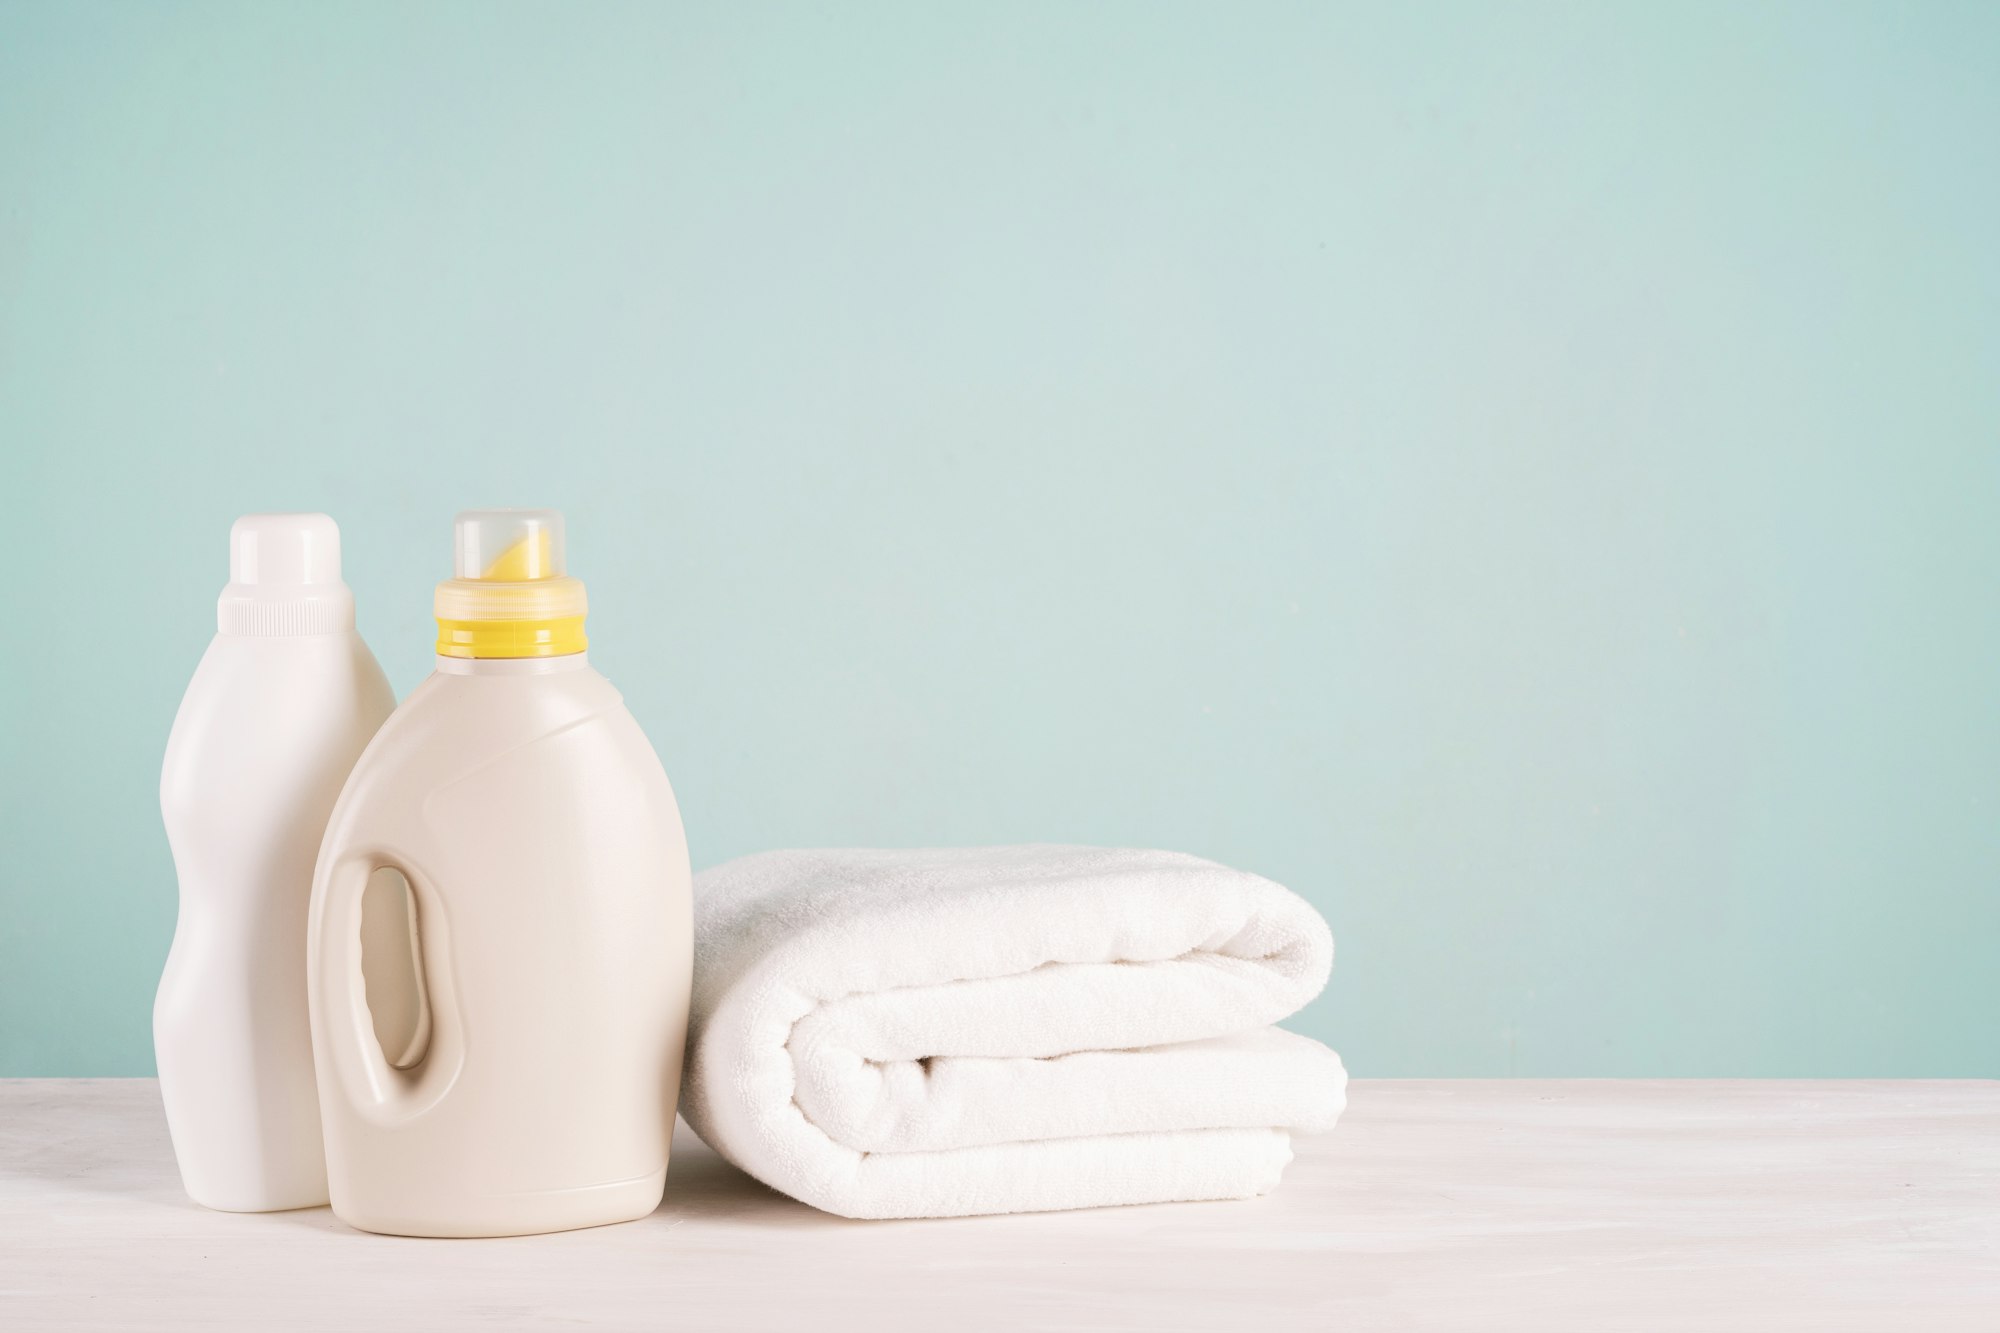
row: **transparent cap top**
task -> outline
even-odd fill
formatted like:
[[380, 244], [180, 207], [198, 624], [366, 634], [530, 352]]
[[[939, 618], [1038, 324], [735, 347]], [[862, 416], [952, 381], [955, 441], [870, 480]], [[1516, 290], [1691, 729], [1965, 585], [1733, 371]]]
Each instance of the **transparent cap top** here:
[[548, 509], [500, 509], [465, 510], [455, 517], [455, 577], [466, 581], [523, 582], [557, 578], [566, 573], [563, 519], [559, 511]]

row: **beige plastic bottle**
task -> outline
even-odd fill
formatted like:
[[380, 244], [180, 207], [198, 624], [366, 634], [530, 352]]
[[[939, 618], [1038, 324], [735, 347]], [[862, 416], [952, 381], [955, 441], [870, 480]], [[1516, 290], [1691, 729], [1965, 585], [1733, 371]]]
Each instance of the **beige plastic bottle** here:
[[[456, 578], [438, 586], [438, 670], [395, 711], [356, 765], [333, 812], [315, 872], [307, 948], [311, 1021], [332, 1205], [340, 1219], [370, 1232], [459, 1237], [528, 1234], [626, 1221], [649, 1214], [661, 1201], [684, 1045], [691, 974], [690, 870], [677, 804], [658, 758], [617, 692], [585, 659], [583, 585], [565, 575], [561, 516], [549, 510], [488, 510], [458, 516]], [[362, 971], [361, 898], [372, 873], [395, 869], [411, 886], [426, 1014], [423, 1040], [392, 1064], [373, 1030]]]

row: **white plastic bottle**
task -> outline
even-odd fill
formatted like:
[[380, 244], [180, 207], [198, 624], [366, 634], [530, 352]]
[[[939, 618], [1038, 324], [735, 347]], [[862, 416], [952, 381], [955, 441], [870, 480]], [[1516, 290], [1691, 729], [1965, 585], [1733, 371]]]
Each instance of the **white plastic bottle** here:
[[[438, 586], [438, 670], [401, 705], [356, 766], [332, 817], [315, 875], [309, 948], [312, 1017], [333, 1209], [343, 1221], [369, 1231], [432, 1236], [524, 1235], [629, 1220], [651, 1213], [662, 1196], [686, 1027], [691, 969], [691, 877], [678, 807], [657, 757], [618, 693], [585, 659], [583, 585], [565, 576], [561, 518], [551, 510], [485, 510], [458, 516], [456, 577]], [[397, 1062], [374, 1037], [361, 979], [360, 906], [364, 883], [385, 866], [412, 885], [429, 1022], [426, 1047]]]
[[259, 514], [240, 518], [231, 529], [230, 580], [218, 603], [218, 632], [199, 664], [173, 724], [162, 773], [161, 805], [180, 885], [180, 911], [154, 1010], [155, 1057], [171, 1136], [187, 1192], [202, 1205], [230, 1211], [263, 1211], [324, 1205], [328, 1196], [308, 1023], [305, 944], [313, 867], [329, 813], [354, 762], [395, 704], [388, 681], [355, 630], [353, 597], [341, 578], [338, 528], [324, 514]]

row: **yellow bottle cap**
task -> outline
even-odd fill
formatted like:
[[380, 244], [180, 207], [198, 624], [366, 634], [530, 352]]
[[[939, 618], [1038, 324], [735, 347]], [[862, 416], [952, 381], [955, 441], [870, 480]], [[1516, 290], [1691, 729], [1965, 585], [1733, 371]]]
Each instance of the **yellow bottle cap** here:
[[563, 524], [560, 512], [544, 509], [490, 509], [465, 511], [455, 517], [455, 577], [438, 585], [435, 600], [439, 655], [468, 658], [516, 658], [566, 655], [585, 651], [584, 623], [587, 607], [584, 584], [566, 575]]

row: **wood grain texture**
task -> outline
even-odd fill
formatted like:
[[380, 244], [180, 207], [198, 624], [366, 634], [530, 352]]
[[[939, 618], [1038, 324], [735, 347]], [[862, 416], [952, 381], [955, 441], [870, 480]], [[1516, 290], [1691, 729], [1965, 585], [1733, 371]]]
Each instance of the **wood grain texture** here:
[[1336, 1133], [1303, 1142], [1283, 1186], [1265, 1200], [928, 1222], [853, 1223], [814, 1212], [739, 1175], [682, 1130], [663, 1207], [644, 1222], [540, 1238], [426, 1242], [354, 1233], [324, 1209], [269, 1215], [219, 1215], [188, 1202], [178, 1186], [155, 1085], [149, 1080], [0, 1080], [0, 1329], [361, 1329], [480, 1327], [836, 1328], [1577, 1329], [2000, 1329], [2000, 1083], [1980, 1081], [1355, 1081], [1350, 1113]]

